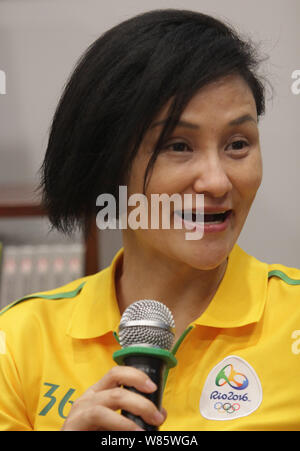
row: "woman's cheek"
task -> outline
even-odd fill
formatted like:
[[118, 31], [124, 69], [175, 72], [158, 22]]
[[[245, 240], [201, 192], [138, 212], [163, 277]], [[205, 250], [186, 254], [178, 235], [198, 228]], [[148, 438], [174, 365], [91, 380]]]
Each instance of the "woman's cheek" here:
[[[260, 186], [262, 181], [262, 161], [260, 155], [258, 155], [252, 166], [251, 170], [249, 170], [248, 175], [248, 188], [252, 193], [257, 194], [256, 193]], [[247, 182], [247, 177], [246, 180]]]
[[235, 169], [232, 174], [234, 180], [232, 185], [237, 188], [239, 192], [243, 194], [243, 197], [248, 197], [252, 199], [255, 197], [256, 193], [260, 186], [262, 181], [262, 160], [259, 151], [258, 153], [253, 154], [252, 158], [243, 160], [245, 164], [239, 167], [235, 167]]

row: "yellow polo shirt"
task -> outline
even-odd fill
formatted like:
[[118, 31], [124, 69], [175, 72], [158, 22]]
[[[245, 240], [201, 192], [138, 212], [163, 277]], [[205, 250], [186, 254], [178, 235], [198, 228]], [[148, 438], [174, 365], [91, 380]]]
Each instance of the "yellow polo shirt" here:
[[[207, 310], [187, 329], [187, 333], [176, 352], [177, 366], [170, 370], [164, 391], [163, 404], [169, 414], [161, 429], [162, 431], [233, 430], [300, 430], [300, 270], [278, 264], [268, 265], [245, 253], [236, 243], [230, 255], [225, 275]], [[120, 317], [115, 291], [114, 275], [117, 262], [122, 256], [122, 248], [114, 258], [110, 266], [97, 274], [80, 279], [54, 290], [25, 297], [2, 310], [0, 317], [0, 430], [59, 430], [68, 414], [72, 403], [105, 374], [115, 363], [111, 355], [120, 348], [113, 334], [118, 328]]]

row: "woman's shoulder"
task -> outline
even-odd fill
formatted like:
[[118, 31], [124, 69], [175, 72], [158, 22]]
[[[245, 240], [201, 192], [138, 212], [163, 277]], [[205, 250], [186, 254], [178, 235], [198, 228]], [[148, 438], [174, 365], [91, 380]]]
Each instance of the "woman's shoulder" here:
[[25, 295], [24, 297], [18, 299], [7, 305], [0, 310], [0, 327], [12, 325], [19, 325], [27, 321], [32, 322], [33, 316], [40, 316], [40, 317], [59, 312], [65, 316], [72, 313], [71, 312], [84, 287], [85, 286], [91, 284], [95, 278], [99, 278], [104, 270], [103, 270], [98, 273], [88, 276], [81, 277], [66, 284], [50, 290], [37, 292]]
[[267, 262], [248, 253], [237, 245], [236, 245], [232, 254], [232, 259], [234, 267], [233, 273], [235, 277], [239, 277], [248, 287], [253, 296], [258, 299], [262, 298], [267, 300], [272, 304], [275, 302], [283, 308], [290, 306], [292, 308], [297, 307], [300, 312], [300, 268], [290, 266], [279, 263]]
[[298, 268], [287, 266], [278, 263], [268, 264], [268, 277], [269, 279], [273, 278], [276, 280], [280, 281], [284, 284], [288, 286], [295, 287], [297, 286], [300, 287], [300, 269]]
[[285, 311], [288, 316], [290, 314], [299, 318], [298, 312], [300, 312], [300, 269], [283, 265], [284, 264], [268, 264], [268, 297], [272, 304], [273, 305], [278, 305], [283, 315]]

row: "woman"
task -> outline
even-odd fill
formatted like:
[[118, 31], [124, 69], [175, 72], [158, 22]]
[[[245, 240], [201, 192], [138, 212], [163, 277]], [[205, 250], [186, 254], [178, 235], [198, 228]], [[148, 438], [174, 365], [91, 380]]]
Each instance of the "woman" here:
[[[2, 429], [123, 430], [140, 430], [136, 424], [117, 411], [124, 409], [165, 430], [291, 430], [299, 428], [300, 422], [297, 412], [300, 395], [299, 383], [285, 376], [299, 371], [297, 339], [299, 323], [300, 270], [262, 263], [244, 252], [236, 243], [262, 179], [262, 162], [260, 148], [258, 122], [264, 111], [264, 84], [255, 72], [259, 61], [251, 44], [240, 39], [230, 27], [213, 18], [197, 12], [176, 10], [156, 10], [134, 17], [109, 30], [92, 45], [77, 66], [67, 85], [55, 115], [42, 171], [42, 185], [45, 204], [54, 227], [67, 232], [96, 214], [96, 197], [103, 192], [117, 196], [119, 186], [127, 186], [129, 195], [142, 192], [150, 199], [151, 194], [204, 194], [204, 234], [201, 240], [185, 240], [185, 229], [123, 229], [124, 248], [118, 252], [109, 268], [46, 293], [27, 296], [3, 311], [0, 320], [3, 337], [0, 422]], [[113, 336], [125, 308], [138, 299], [157, 299], [171, 308], [176, 324], [176, 338], [188, 331], [177, 353], [178, 366], [169, 373], [163, 397], [164, 408], [160, 411], [145, 397], [127, 390], [124, 386], [132, 386], [141, 392], [152, 393], [156, 388], [146, 374], [135, 369], [115, 365], [111, 356], [119, 347]], [[171, 209], [170, 218], [173, 225], [175, 211]]]

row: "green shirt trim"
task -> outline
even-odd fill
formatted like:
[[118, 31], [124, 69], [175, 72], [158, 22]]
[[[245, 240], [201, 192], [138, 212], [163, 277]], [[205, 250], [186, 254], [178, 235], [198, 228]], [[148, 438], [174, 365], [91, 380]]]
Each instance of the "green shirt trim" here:
[[268, 278], [274, 277], [274, 276], [279, 278], [283, 280], [285, 282], [290, 285], [300, 285], [300, 280], [290, 278], [283, 272], [279, 270], [273, 270], [268, 273]]
[[12, 307], [19, 303], [30, 299], [39, 298], [51, 300], [63, 299], [68, 298], [72, 298], [76, 296], [81, 290], [85, 284], [85, 282], [82, 282], [77, 288], [71, 291], [67, 292], [63, 292], [46, 295], [37, 293], [26, 296], [10, 304], [2, 310], [0, 312], [0, 316]]
[[[0, 316], [12, 307], [23, 301], [36, 298], [40, 298], [44, 299], [53, 300], [69, 298], [75, 297], [82, 289], [86, 282], [82, 282], [78, 287], [71, 291], [67, 292], [63, 292], [46, 295], [47, 294], [41, 294], [37, 293], [29, 295], [17, 300], [6, 307], [0, 311]], [[274, 277], [278, 277], [286, 283], [290, 285], [300, 285], [300, 280], [291, 278], [284, 273], [280, 270], [273, 270], [268, 273], [268, 278]], [[191, 328], [190, 328], [185, 331], [176, 344], [173, 349], [172, 353], [175, 354], [181, 343], [187, 334], [190, 332]]]

